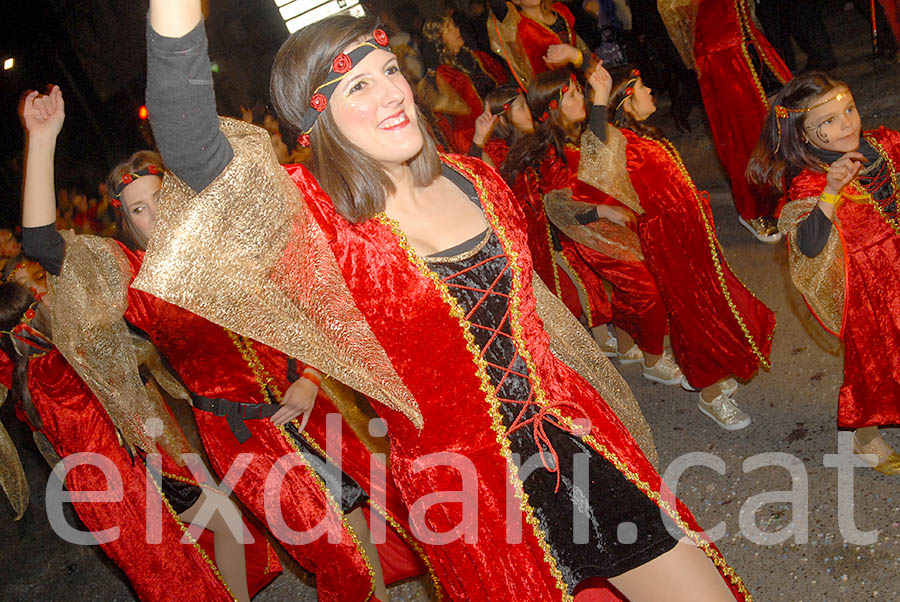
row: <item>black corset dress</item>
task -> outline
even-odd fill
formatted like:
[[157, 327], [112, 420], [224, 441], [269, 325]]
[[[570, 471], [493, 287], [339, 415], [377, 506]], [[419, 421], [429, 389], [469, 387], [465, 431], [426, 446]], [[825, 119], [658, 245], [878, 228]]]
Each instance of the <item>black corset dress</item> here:
[[[676, 541], [667, 530], [658, 507], [632, 484], [608, 461], [586, 444], [542, 415], [533, 397], [526, 364], [517, 352], [510, 325], [509, 296], [513, 281], [508, 259], [495, 233], [489, 228], [482, 235], [444, 252], [426, 258], [429, 268], [438, 275], [461, 306], [471, 324], [471, 332], [487, 365], [487, 373], [494, 386], [511, 451], [519, 456], [524, 489], [570, 591], [582, 580], [592, 577], [613, 577], [645, 563], [674, 547]], [[547, 438], [538, 446], [533, 422], [536, 418]], [[445, 174], [465, 190], [472, 187], [450, 174]], [[573, 467], [577, 463], [588, 469], [579, 469], [580, 482], [575, 482]]]

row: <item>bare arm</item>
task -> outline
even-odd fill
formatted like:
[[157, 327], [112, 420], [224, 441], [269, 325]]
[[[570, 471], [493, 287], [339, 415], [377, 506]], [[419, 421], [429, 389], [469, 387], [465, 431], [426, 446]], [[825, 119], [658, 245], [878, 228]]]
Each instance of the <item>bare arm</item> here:
[[42, 95], [35, 91], [30, 92], [22, 101], [20, 107], [20, 114], [26, 133], [26, 154], [25, 181], [23, 193], [23, 227], [28, 228], [45, 226], [56, 222], [56, 209], [54, 179], [54, 158], [56, 141], [65, 117], [63, 97], [59, 88], [54, 86], [49, 95]]
[[203, 17], [200, 0], [150, 0], [149, 22], [154, 31], [163, 36], [171, 38], [181, 38], [197, 26]]

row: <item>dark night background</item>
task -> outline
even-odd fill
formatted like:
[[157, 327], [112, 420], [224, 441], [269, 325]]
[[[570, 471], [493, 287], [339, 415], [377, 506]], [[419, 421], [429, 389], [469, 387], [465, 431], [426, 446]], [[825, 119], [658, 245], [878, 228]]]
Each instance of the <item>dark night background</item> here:
[[[152, 138], [137, 114], [144, 98], [146, 1], [124, 0], [30, 0], [4, 3], [4, 13], [0, 23], [0, 61], [12, 56], [16, 62], [13, 69], [0, 72], [0, 226], [14, 225], [19, 222], [22, 161], [24, 138], [17, 114], [17, 103], [24, 89], [44, 89], [49, 82], [60, 85], [66, 98], [66, 122], [59, 138], [56, 157], [56, 187], [74, 188], [93, 196], [110, 167], [134, 151], [148, 146]], [[211, 60], [219, 65], [219, 72], [214, 75], [220, 114], [239, 116], [240, 106], [266, 101], [269, 67], [278, 48], [288, 34], [273, 0], [215, 0], [207, 20]]]

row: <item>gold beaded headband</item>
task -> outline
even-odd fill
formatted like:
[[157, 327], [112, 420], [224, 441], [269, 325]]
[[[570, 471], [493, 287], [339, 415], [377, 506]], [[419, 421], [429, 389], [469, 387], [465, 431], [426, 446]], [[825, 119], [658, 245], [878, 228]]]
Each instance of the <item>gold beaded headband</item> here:
[[807, 113], [828, 103], [834, 101], [839, 101], [849, 94], [849, 90], [837, 94], [820, 102], [805, 108], [792, 108], [781, 105], [773, 105], [773, 111], [776, 117], [776, 123], [778, 134], [778, 144], [773, 152], [777, 153], [780, 148], [782, 137], [781, 121], [788, 118], [790, 113]]
[[615, 112], [616, 113], [622, 108], [624, 104], [634, 93], [634, 86], [642, 75], [638, 69], [632, 69], [629, 74], [629, 78], [625, 85], [625, 95], [616, 107]]
[[328, 73], [325, 82], [312, 91], [309, 105], [312, 110], [307, 109], [304, 114], [300, 126], [301, 132], [297, 139], [298, 143], [305, 147], [310, 146], [309, 134], [318, 117], [325, 109], [338, 84], [352, 68], [374, 50], [388, 48], [389, 42], [387, 34], [381, 29], [375, 29], [371, 38], [365, 41], [349, 53], [341, 53], [336, 56]]

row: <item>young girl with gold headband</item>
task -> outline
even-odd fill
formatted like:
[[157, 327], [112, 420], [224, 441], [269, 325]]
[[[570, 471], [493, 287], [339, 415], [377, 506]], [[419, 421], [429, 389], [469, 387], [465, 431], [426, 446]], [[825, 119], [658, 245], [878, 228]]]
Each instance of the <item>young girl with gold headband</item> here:
[[900, 309], [896, 285], [900, 271], [900, 223], [898, 217], [900, 134], [884, 127], [862, 132], [860, 118], [849, 86], [825, 73], [812, 72], [793, 79], [775, 98], [747, 173], [751, 180], [789, 194], [778, 225], [788, 238], [791, 277], [821, 325], [841, 339], [844, 347], [844, 381], [839, 391], [837, 422], [839, 428], [855, 429], [853, 449], [877, 470], [889, 474], [900, 474], [900, 458], [880, 436], [878, 426], [900, 424], [900, 366], [884, 358], [900, 347]]

